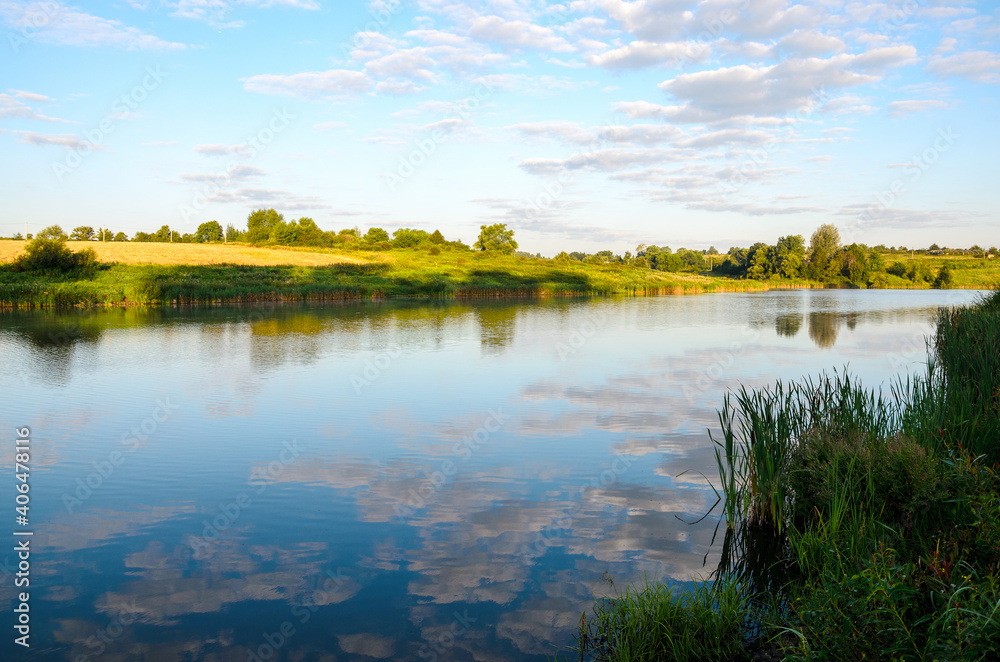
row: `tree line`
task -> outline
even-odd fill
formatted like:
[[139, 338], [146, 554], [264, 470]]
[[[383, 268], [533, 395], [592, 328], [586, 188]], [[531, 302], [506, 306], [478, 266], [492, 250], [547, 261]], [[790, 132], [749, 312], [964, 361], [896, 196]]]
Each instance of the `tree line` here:
[[[984, 258], [998, 255], [998, 248], [947, 249], [932, 243], [926, 250], [858, 244], [843, 245], [837, 227], [824, 223], [813, 233], [808, 243], [802, 235], [783, 236], [773, 245], [758, 241], [749, 247], [732, 247], [723, 255], [713, 246], [706, 250], [672, 249], [668, 246], [639, 244], [634, 255], [629, 251], [619, 255], [607, 249], [591, 253], [562, 251], [553, 258], [558, 263], [578, 262], [635, 267], [670, 272], [710, 272], [730, 277], [760, 280], [775, 279], [805, 279], [823, 282], [846, 282], [859, 287], [885, 287], [889, 274], [920, 284], [926, 283], [946, 287], [951, 284], [951, 268], [946, 263], [936, 274], [925, 264], [886, 263], [884, 255], [916, 253], [936, 255], [963, 254]], [[59, 225], [48, 226], [37, 237], [48, 240], [115, 241], [197, 243], [243, 242], [259, 245], [303, 246], [382, 251], [397, 249], [426, 249], [432, 256], [444, 250], [478, 251], [532, 258], [543, 257], [518, 251], [513, 231], [504, 224], [482, 225], [479, 237], [471, 247], [460, 240], [447, 240], [440, 231], [400, 228], [390, 233], [381, 227], [371, 227], [364, 233], [357, 227], [324, 232], [310, 216], [286, 221], [282, 214], [271, 208], [254, 210], [248, 215], [246, 229], [239, 229], [230, 224], [224, 229], [216, 220], [201, 223], [194, 233], [181, 233], [164, 225], [154, 233], [138, 232], [130, 239], [122, 232], [113, 233], [108, 228], [76, 227], [68, 236]]]

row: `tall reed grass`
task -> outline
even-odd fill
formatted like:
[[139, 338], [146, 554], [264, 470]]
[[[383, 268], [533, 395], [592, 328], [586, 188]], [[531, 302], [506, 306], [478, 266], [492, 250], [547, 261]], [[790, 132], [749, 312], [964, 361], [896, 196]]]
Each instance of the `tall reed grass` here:
[[[701, 583], [691, 598], [681, 598], [660, 585], [647, 585], [595, 607], [598, 639], [582, 637], [581, 651], [598, 660], [741, 659], [728, 648], [737, 638], [745, 645], [769, 641], [771, 658], [791, 661], [852, 660], [1000, 660], [1000, 290], [967, 308], [941, 309], [931, 341], [926, 374], [896, 379], [888, 393], [866, 389], [845, 371], [757, 390], [742, 388], [725, 396], [719, 415], [721, 437], [715, 443], [727, 532], [714, 582]], [[653, 647], [654, 632], [691, 631], [691, 618], [720, 619], [741, 623], [742, 632], [722, 639], [702, 637], [707, 649]], [[721, 605], [743, 609], [738, 619]]]

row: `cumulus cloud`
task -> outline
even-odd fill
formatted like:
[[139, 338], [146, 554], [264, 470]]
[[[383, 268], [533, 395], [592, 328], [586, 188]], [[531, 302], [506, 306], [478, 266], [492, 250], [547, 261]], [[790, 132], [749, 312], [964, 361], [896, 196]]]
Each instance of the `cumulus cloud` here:
[[591, 55], [586, 58], [587, 64], [612, 70], [637, 69], [649, 67], [674, 67], [683, 62], [705, 62], [711, 54], [711, 50], [708, 46], [694, 42], [656, 42], [634, 41], [626, 45], [598, 54]]
[[170, 5], [174, 8], [171, 16], [206, 22], [214, 27], [229, 28], [242, 27], [245, 22], [228, 19], [234, 9], [241, 6], [261, 8], [274, 7], [285, 7], [309, 10], [320, 10], [320, 4], [315, 0], [241, 0], [237, 2], [231, 2], [216, 0], [178, 0]]
[[985, 83], [1000, 83], [1000, 55], [987, 51], [974, 51], [961, 53], [949, 56], [935, 55], [931, 57], [925, 70], [942, 77], [952, 76], [970, 79]]
[[373, 89], [373, 81], [363, 72], [341, 69], [335, 69], [321, 72], [304, 72], [286, 75], [274, 74], [259, 74], [242, 79], [245, 91], [273, 95], [285, 95], [308, 98], [314, 98], [328, 96], [342, 96], [362, 93]]
[[771, 66], [742, 65], [681, 75], [660, 84], [660, 89], [685, 102], [681, 107], [671, 110], [671, 114], [683, 116], [686, 111], [707, 119], [749, 114], [758, 115], [782, 115], [814, 109], [828, 90], [853, 87], [876, 82], [882, 78], [877, 72], [885, 68], [906, 64], [916, 58], [913, 46], [879, 48], [857, 55], [840, 55], [825, 59], [818, 58], [788, 59]]
[[37, 102], [50, 100], [48, 97], [27, 92], [12, 90], [13, 94], [0, 94], [0, 119], [29, 119], [53, 122], [69, 122], [60, 119], [47, 116], [37, 112], [21, 100], [26, 99]]
[[[91, 48], [111, 47], [129, 50], [182, 50], [188, 48], [184, 43], [169, 42], [144, 32], [140, 29], [123, 25], [120, 21], [103, 18], [86, 13], [62, 3], [45, 0], [28, 1], [22, 0], [1, 0], [0, 5], [0, 17], [6, 25], [15, 30], [23, 30], [33, 38], [45, 43]], [[16, 32], [10, 38], [17, 38]]]
[[904, 117], [911, 113], [920, 112], [936, 108], [943, 108], [948, 106], [947, 102], [939, 100], [903, 100], [899, 101], [890, 102], [889, 107], [889, 115], [895, 117]]
[[72, 134], [41, 134], [30, 131], [13, 131], [14, 134], [20, 136], [22, 143], [37, 146], [59, 146], [72, 151], [81, 150], [87, 150], [91, 149], [105, 151], [104, 147], [86, 140], [79, 136]]

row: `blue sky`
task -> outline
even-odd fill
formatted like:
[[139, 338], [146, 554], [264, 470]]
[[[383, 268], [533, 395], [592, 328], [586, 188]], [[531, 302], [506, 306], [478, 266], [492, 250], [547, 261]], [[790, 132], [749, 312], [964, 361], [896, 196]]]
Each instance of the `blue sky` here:
[[243, 227], [251, 209], [274, 206], [288, 218], [311, 217], [324, 229], [418, 227], [472, 243], [481, 224], [503, 222], [513, 229], [523, 250], [551, 255], [560, 250], [633, 250], [638, 243], [720, 249], [812, 232], [820, 223], [835, 223], [846, 241], [907, 246], [1000, 244], [996, 160], [1000, 145], [1000, 8], [990, 2], [786, 2], [782, 0], [578, 0], [561, 4], [518, 0], [416, 0], [328, 3], [317, 0], [125, 0], [109, 3], [1, 0], [0, 141], [5, 199], [0, 235], [53, 224], [105, 226], [127, 234], [166, 225], [188, 232], [207, 219]]

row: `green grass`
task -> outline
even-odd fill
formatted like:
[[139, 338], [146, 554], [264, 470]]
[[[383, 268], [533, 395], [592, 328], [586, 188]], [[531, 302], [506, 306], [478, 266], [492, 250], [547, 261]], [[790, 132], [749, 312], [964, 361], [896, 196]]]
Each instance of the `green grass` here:
[[[845, 373], [726, 396], [719, 418], [722, 430], [717, 451], [727, 532], [715, 581], [699, 585], [696, 604], [654, 584], [597, 604], [593, 619], [603, 625], [602, 647], [581, 636], [584, 656], [600, 660], [734, 659], [729, 639], [701, 638], [710, 648], [694, 655], [642, 647], [662, 625], [657, 618], [674, 619], [676, 627], [690, 629], [691, 618], [722, 618], [722, 607], [707, 595], [740, 605], [743, 640], [767, 642], [779, 658], [791, 661], [838, 660], [1000, 660], [1000, 350], [1000, 290], [971, 307], [940, 310], [933, 345], [933, 358], [925, 375], [897, 382], [888, 394], [869, 390]], [[624, 630], [616, 623], [641, 624]]]
[[756, 290], [767, 289], [767, 284], [709, 277], [695, 274], [674, 274], [630, 267], [576, 263], [452, 251], [433, 256], [424, 251], [393, 251], [364, 264], [344, 264], [321, 267], [293, 266], [197, 265], [104, 265], [90, 278], [74, 274], [59, 276], [39, 276], [0, 268], [0, 306], [13, 307], [86, 305], [101, 304], [110, 305], [359, 299], [386, 297], [460, 297], [582, 295], [647, 295]]
[[[497, 255], [450, 249], [433, 256], [425, 249], [382, 252], [349, 251], [364, 263], [323, 266], [259, 266], [228, 264], [161, 265], [105, 263], [92, 276], [75, 273], [59, 276], [17, 273], [0, 264], [0, 307], [24, 307], [90, 305], [144, 305], [231, 302], [336, 300], [393, 297], [454, 297], [602, 295], [647, 295], [764, 290], [774, 288], [828, 287], [832, 285], [802, 279], [740, 280], [704, 272], [669, 273], [628, 266]], [[1000, 260], [976, 260], [972, 258], [917, 256], [912, 262], [924, 264], [934, 274], [946, 260], [953, 266], [955, 287], [988, 288], [1000, 283]], [[889, 287], [930, 287], [929, 283], [888, 276]], [[329, 253], [324, 249], [303, 249], [291, 252]], [[907, 264], [911, 259], [888, 255], [887, 262], [899, 258]]]

